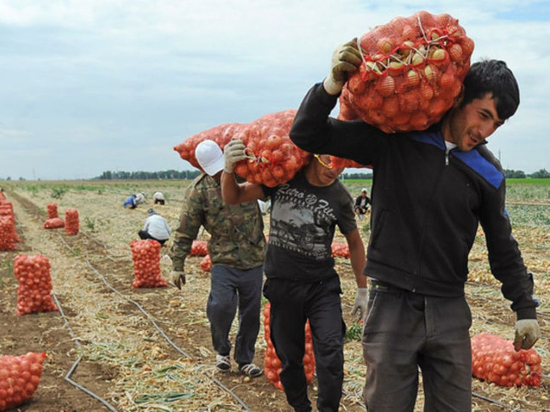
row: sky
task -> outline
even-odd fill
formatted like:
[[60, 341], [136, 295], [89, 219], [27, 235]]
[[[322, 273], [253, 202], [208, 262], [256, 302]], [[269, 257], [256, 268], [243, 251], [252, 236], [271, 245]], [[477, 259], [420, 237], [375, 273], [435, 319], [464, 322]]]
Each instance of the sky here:
[[517, 113], [489, 139], [489, 147], [500, 160], [504, 168], [532, 173], [541, 169], [550, 170], [550, 143], [548, 123], [550, 114], [550, 1], [484, 0], [442, 0], [436, 1], [394, 0], [390, 2], [349, 0], [65, 0], [0, 0], [0, 179], [53, 180], [94, 178], [106, 171], [136, 171], [193, 170], [172, 148], [196, 133], [226, 123], [249, 123], [266, 114], [297, 108], [308, 89], [328, 75], [332, 53], [336, 47], [400, 16], [407, 17], [422, 9], [434, 14], [447, 13], [456, 18], [476, 44], [471, 62], [489, 57], [504, 60], [516, 75], [521, 91], [521, 104]]

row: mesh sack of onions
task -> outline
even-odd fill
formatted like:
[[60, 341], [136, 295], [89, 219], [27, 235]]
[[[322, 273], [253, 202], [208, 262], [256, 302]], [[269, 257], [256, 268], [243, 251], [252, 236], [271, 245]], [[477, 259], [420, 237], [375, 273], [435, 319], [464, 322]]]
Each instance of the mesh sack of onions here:
[[420, 11], [407, 18], [401, 17], [395, 18], [385, 25], [379, 26], [362, 36], [358, 40], [364, 61], [359, 70], [350, 77], [343, 90], [340, 100], [340, 109], [339, 118], [345, 120], [361, 119], [388, 133], [403, 131], [424, 130], [441, 119], [446, 111], [452, 106], [461, 89], [462, 83], [470, 67], [470, 58], [474, 48], [474, 41], [466, 36], [465, 30], [459, 25], [458, 20], [447, 14], [433, 15], [425, 11]]
[[[13, 241], [18, 242], [21, 240], [17, 234], [15, 223], [15, 217], [13, 209], [13, 206], [11, 202], [3, 202], [5, 203], [0, 203], [0, 217], [7, 217], [11, 219], [12, 221], [11, 228]], [[1, 250], [1, 245], [0, 248]]]
[[75, 209], [67, 209], [65, 212], [65, 230], [66, 234], [71, 235], [75, 235], [79, 233], [79, 215], [77, 210]]
[[65, 227], [65, 223], [61, 218], [57, 217], [53, 218], [50, 218], [45, 221], [43, 225], [44, 229], [56, 229]]
[[200, 169], [194, 153], [196, 147], [202, 140], [209, 139], [215, 141], [223, 149], [232, 138], [242, 139], [245, 144], [247, 154], [249, 158], [238, 163], [235, 168], [235, 173], [250, 182], [255, 183], [261, 183], [267, 186], [272, 187], [290, 180], [309, 160], [310, 154], [296, 147], [289, 137], [289, 133], [296, 113], [295, 109], [265, 115], [248, 124], [225, 124], [202, 132], [189, 138], [173, 148], [179, 153], [181, 158], [188, 161], [194, 166]]
[[57, 218], [58, 216], [58, 207], [56, 203], [48, 203], [47, 206], [48, 219]]
[[332, 257], [338, 257], [349, 258], [350, 254], [349, 247], [347, 243], [338, 243], [336, 242], [331, 245], [332, 251]]
[[207, 254], [201, 261], [200, 264], [201, 269], [206, 272], [210, 272], [212, 267], [212, 262], [210, 257], [211, 256]]
[[487, 333], [482, 333], [473, 337], [471, 341], [472, 351], [472, 374], [477, 378], [489, 381], [501, 386], [539, 386], [541, 383], [542, 372], [541, 359], [540, 355], [534, 349], [515, 351], [512, 340], [507, 340], [501, 337]]
[[0, 250], [5, 251], [12, 250], [16, 249], [15, 241], [16, 243], [15, 230], [15, 224], [12, 216], [0, 216]]
[[146, 288], [165, 287], [169, 284], [161, 277], [160, 254], [161, 246], [159, 242], [151, 239], [139, 240], [132, 241], [130, 245], [132, 253], [134, 268], [134, 280], [131, 287], [138, 288]]
[[0, 356], [0, 411], [6, 411], [16, 407], [30, 400], [39, 385], [44, 361], [46, 357], [46, 353], [39, 353], [30, 352], [19, 356]]
[[[282, 365], [280, 360], [276, 353], [275, 349], [271, 340], [270, 327], [270, 304], [268, 301], [264, 306], [263, 315], [264, 313], [264, 334], [267, 346], [264, 355], [264, 364], [265, 366], [264, 373], [270, 383], [271, 382], [277, 389], [284, 390], [280, 377], [280, 374], [282, 370]], [[315, 361], [313, 344], [309, 322], [308, 320], [305, 327], [305, 353], [303, 358], [304, 370], [306, 376], [306, 380], [308, 384], [313, 381], [315, 370]]]
[[202, 240], [194, 240], [192, 243], [192, 247], [191, 249], [190, 256], [206, 256], [208, 253], [207, 242]]
[[24, 254], [20, 254], [14, 258], [14, 273], [18, 281], [17, 300], [17, 315], [22, 315], [50, 311], [58, 311], [51, 294], [53, 288], [51, 280], [50, 271], [51, 266], [48, 259], [44, 255], [29, 256]]

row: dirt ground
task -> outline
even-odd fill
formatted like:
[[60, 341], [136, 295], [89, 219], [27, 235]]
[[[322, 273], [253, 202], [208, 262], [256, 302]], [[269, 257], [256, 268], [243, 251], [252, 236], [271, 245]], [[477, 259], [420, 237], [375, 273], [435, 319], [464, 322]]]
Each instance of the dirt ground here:
[[[138, 411], [290, 411], [283, 393], [272, 386], [264, 376], [248, 381], [236, 372], [222, 374], [215, 371], [209, 330], [205, 309], [210, 277], [200, 267], [201, 257], [190, 257], [187, 263], [188, 282], [181, 292], [177, 288], [132, 289], [133, 265], [129, 242], [136, 239], [151, 204], [132, 210], [123, 209], [120, 205], [125, 196], [118, 188], [91, 192], [71, 190], [62, 199], [54, 200], [47, 191], [28, 192], [12, 188], [6, 192], [7, 201], [13, 202], [19, 238], [18, 250], [0, 253], [0, 355], [19, 355], [30, 351], [47, 353], [40, 384], [31, 400], [15, 410], [41, 412]], [[20, 253], [34, 255], [41, 253], [50, 259], [54, 298], [62, 311], [16, 316], [17, 282], [13, 274], [13, 259]], [[550, 411], [549, 378], [545, 377], [538, 388], [503, 388], [474, 379], [473, 411]], [[467, 289], [474, 319], [471, 335], [484, 331], [511, 337], [514, 320], [507, 301], [502, 299], [497, 286], [473, 281]], [[361, 395], [365, 372], [359, 339], [351, 339], [346, 345], [345, 384], [340, 411], [364, 411]], [[58, 203], [60, 218], [66, 208], [76, 208], [80, 215], [80, 233], [75, 236], [66, 235], [63, 229], [47, 230], [41, 226], [47, 218], [46, 203]], [[349, 314], [355, 294], [353, 276], [348, 262], [340, 257], [337, 262], [344, 292], [343, 300], [348, 328], [355, 325]], [[543, 358], [543, 373], [549, 373], [550, 323], [544, 314], [540, 319], [543, 337], [536, 347]], [[179, 211], [179, 200], [175, 194], [166, 206], [154, 206], [175, 228]], [[482, 264], [483, 251], [474, 251], [472, 258], [473, 272], [483, 275], [487, 270]], [[257, 345], [255, 362], [262, 367], [265, 348], [262, 329]], [[316, 391], [315, 380], [310, 386], [310, 397], [314, 404]], [[169, 273], [169, 262], [161, 259], [162, 273]], [[527, 250], [526, 256], [540, 256], [539, 250]], [[415, 410], [422, 410], [422, 390]], [[541, 264], [548, 275], [547, 254]], [[166, 254], [169, 242], [160, 253]]]

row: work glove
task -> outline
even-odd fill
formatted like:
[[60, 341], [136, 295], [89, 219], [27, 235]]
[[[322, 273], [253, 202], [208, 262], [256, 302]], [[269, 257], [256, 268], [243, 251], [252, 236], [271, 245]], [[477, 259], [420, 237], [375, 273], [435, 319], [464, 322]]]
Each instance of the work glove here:
[[351, 315], [357, 314], [356, 320], [363, 320], [366, 315], [367, 311], [368, 299], [368, 291], [367, 287], [359, 287], [358, 289], [353, 308], [352, 307]]
[[245, 149], [245, 145], [243, 141], [239, 139], [232, 139], [224, 148], [224, 158], [225, 164], [224, 171], [227, 173], [233, 173], [236, 163], [246, 158]]
[[337, 95], [341, 91], [343, 86], [348, 79], [349, 75], [353, 73], [361, 66], [363, 59], [358, 47], [356, 38], [338, 47], [333, 53], [331, 64], [331, 69], [327, 78], [325, 79], [323, 84], [326, 91], [331, 95]]
[[517, 321], [515, 327], [515, 331], [514, 348], [517, 352], [521, 349], [530, 349], [540, 337], [540, 330], [539, 325], [536, 319], [523, 319]]
[[181, 285], [185, 285], [186, 283], [185, 271], [174, 271], [174, 269], [171, 273], [171, 280], [174, 285], [179, 289], [181, 290]]

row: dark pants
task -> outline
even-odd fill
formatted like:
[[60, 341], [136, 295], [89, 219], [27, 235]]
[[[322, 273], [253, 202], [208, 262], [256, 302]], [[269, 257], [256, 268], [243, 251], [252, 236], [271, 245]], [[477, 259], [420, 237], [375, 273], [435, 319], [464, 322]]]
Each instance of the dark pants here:
[[364, 396], [368, 412], [413, 412], [416, 400], [419, 381], [419, 367], [422, 372], [422, 376], [425, 398], [424, 410], [432, 412], [471, 411], [471, 383], [472, 367], [469, 331], [471, 324], [471, 312], [464, 297], [452, 298], [441, 298], [426, 296], [371, 283], [367, 315], [362, 340], [367, 372]]
[[270, 321], [271, 339], [282, 364], [281, 381], [284, 387], [288, 403], [297, 411], [311, 411], [311, 404], [307, 395], [307, 385], [303, 362], [305, 350], [305, 323], [309, 319], [315, 355], [318, 389], [317, 407], [320, 412], [338, 411], [342, 391], [343, 377], [343, 343], [346, 328], [342, 316], [340, 279], [336, 276], [326, 281], [306, 284], [280, 279], [268, 279], [264, 287], [264, 294], [271, 304]]
[[142, 230], [141, 229], [138, 233], [139, 237], [143, 240], [150, 239], [155, 240], [161, 244], [162, 247], [167, 240], [168, 239], [162, 240], [160, 240], [153, 237], [147, 232]]
[[211, 270], [211, 288], [207, 304], [207, 316], [210, 321], [213, 347], [216, 352], [221, 355], [229, 355], [232, 346], [228, 336], [238, 307], [239, 311], [238, 319], [239, 323], [236, 336], [234, 358], [240, 366], [253, 362], [256, 341], [260, 327], [261, 295], [263, 279], [263, 266], [247, 270], [242, 270], [221, 265], [214, 265]]
[[163, 199], [155, 199], [154, 204], [166, 205], [165, 204], [165, 200]]

